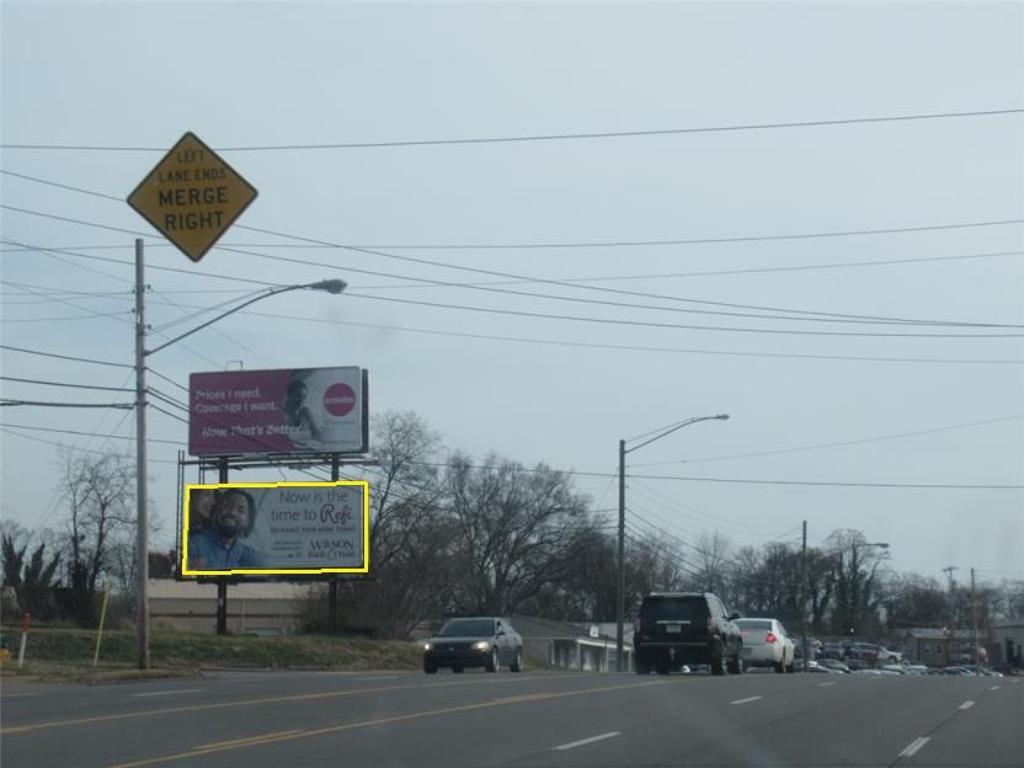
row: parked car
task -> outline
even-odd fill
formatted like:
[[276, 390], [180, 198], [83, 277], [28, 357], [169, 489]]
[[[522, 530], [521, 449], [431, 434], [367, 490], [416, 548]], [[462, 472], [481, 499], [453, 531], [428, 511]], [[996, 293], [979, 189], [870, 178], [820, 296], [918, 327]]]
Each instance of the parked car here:
[[868, 670], [873, 670], [873, 664], [866, 660], [859, 658], [847, 658], [845, 663], [851, 672], [856, 672]]
[[734, 612], [730, 613], [713, 593], [650, 593], [643, 601], [635, 622], [634, 644], [635, 650], [635, 666], [637, 674], [649, 674], [652, 669], [659, 674], [666, 674], [685, 665], [709, 664], [713, 675], [736, 674], [743, 672], [742, 636], [734, 621], [740, 615]]
[[845, 656], [845, 651], [843, 646], [838, 643], [826, 643], [822, 648], [820, 656], [825, 659], [831, 659], [841, 661]]
[[524, 667], [524, 660], [522, 639], [506, 618], [482, 617], [478, 618], [457, 618], [448, 620], [437, 634], [424, 643], [423, 667], [426, 674], [433, 674], [443, 667], [451, 668], [454, 673], [462, 673], [466, 667], [483, 667], [489, 672], [496, 672], [505, 664], [513, 672], [520, 672]]
[[824, 658], [817, 661], [820, 667], [831, 672], [840, 673], [850, 673], [851, 671], [850, 667], [843, 662], [832, 658]]
[[793, 640], [789, 638], [783, 625], [777, 619], [753, 618], [742, 618], [735, 621], [743, 637], [742, 659], [747, 667], [773, 667], [777, 673], [793, 672], [796, 649]]
[[880, 662], [900, 664], [903, 660], [902, 653], [900, 652], [889, 649], [884, 646], [877, 646], [877, 657]]

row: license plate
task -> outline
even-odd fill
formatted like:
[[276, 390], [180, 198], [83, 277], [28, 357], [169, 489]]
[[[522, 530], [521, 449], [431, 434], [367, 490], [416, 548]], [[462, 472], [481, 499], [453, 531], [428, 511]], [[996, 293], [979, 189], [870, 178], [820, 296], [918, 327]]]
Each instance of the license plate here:
[[682, 624], [665, 624], [665, 631], [668, 633], [681, 633], [682, 629]]

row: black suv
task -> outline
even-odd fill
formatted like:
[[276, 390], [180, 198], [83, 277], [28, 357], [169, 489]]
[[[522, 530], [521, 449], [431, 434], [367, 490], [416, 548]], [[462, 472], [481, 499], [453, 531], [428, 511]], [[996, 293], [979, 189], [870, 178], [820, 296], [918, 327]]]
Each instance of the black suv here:
[[713, 675], [725, 675], [726, 669], [733, 674], [742, 673], [742, 635], [734, 621], [740, 614], [727, 612], [721, 601], [711, 593], [670, 593], [652, 593], [643, 600], [635, 624], [634, 641], [636, 674], [647, 674], [653, 669], [659, 674], [666, 674], [685, 665], [709, 664]]

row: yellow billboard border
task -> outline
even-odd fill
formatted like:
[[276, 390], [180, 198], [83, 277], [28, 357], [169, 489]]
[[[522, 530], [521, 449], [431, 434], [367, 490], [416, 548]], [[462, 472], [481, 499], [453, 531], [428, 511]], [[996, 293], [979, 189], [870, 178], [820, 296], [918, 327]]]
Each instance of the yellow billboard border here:
[[[180, 577], [220, 577], [254, 575], [304, 576], [355, 573], [368, 574], [370, 565], [369, 558], [369, 503], [370, 489], [368, 481], [356, 480], [314, 481], [195, 484], [186, 484], [184, 491], [180, 572]], [[331, 488], [359, 486], [363, 488], [363, 566], [359, 568], [318, 568], [271, 569], [237, 568], [222, 570], [187, 570], [188, 546], [189, 503], [192, 490], [210, 490], [295, 487], [314, 488]]]

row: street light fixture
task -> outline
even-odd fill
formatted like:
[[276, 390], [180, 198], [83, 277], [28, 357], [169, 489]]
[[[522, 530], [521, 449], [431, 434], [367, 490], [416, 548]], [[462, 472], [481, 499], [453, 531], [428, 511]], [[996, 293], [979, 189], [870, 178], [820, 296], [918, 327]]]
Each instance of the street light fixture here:
[[145, 349], [146, 327], [144, 317], [144, 268], [142, 239], [135, 239], [136, 284], [135, 288], [136, 300], [135, 357], [136, 389], [135, 409], [136, 413], [137, 532], [136, 550], [137, 566], [136, 574], [137, 584], [137, 634], [139, 667], [147, 670], [150, 666], [148, 593], [148, 507], [146, 436], [146, 400], [145, 361], [147, 357], [254, 303], [284, 292], [303, 289], [319, 290], [338, 295], [348, 286], [342, 279], [329, 279], [312, 283], [273, 287], [150, 350]]
[[624, 636], [625, 590], [624, 549], [625, 545], [625, 456], [682, 428], [702, 421], [715, 420], [729, 420], [729, 414], [720, 414], [713, 416], [693, 417], [654, 431], [655, 433], [647, 433], [632, 439], [648, 438], [639, 444], [627, 449], [625, 444], [631, 440], [619, 440], [619, 514], [618, 537], [618, 560], [616, 618], [617, 627], [616, 642], [616, 671], [623, 672]]

